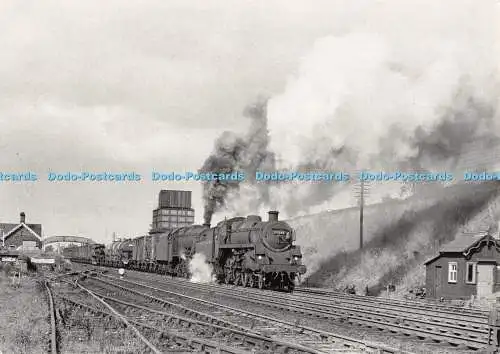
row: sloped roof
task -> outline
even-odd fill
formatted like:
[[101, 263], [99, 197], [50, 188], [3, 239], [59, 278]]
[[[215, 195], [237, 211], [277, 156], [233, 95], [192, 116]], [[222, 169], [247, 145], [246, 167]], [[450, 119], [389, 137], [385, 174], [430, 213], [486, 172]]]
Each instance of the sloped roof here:
[[0, 229], [4, 229], [3, 230], [5, 237], [13, 232], [14, 229], [18, 229], [21, 225], [25, 225], [35, 233], [41, 238], [42, 230], [42, 225], [40, 224], [32, 224], [16, 223], [18, 224], [10, 223], [0, 223]]
[[38, 235], [41, 237], [42, 235], [42, 225], [40, 224], [26, 224], [26, 226], [27, 226], [32, 230]]
[[465, 256], [468, 257], [471, 252], [474, 248], [479, 248], [483, 242], [492, 243], [500, 250], [500, 241], [491, 235], [490, 235], [488, 231], [482, 231], [474, 233], [464, 233], [458, 236], [452, 241], [446, 244], [442, 247], [437, 255], [428, 260], [424, 262], [424, 266], [438, 258], [442, 255], [446, 253], [461, 253]]
[[467, 249], [474, 243], [489, 233], [486, 231], [481, 231], [476, 233], [464, 233], [458, 236], [452, 241], [442, 246], [440, 252], [446, 253], [453, 252], [463, 252]]
[[[10, 236], [16, 231], [23, 227], [36, 237], [41, 241], [41, 224], [29, 224], [21, 223], [16, 225], [7, 232], [3, 229], [4, 234], [4, 238], [6, 239]], [[0, 224], [0, 229], [2, 225], [13, 225], [11, 224]], [[35, 230], [31, 227], [32, 225], [35, 229]]]
[[12, 229], [16, 228], [19, 224], [9, 223], [0, 223], [0, 229], [2, 229], [4, 233], [4, 234], [8, 234]]

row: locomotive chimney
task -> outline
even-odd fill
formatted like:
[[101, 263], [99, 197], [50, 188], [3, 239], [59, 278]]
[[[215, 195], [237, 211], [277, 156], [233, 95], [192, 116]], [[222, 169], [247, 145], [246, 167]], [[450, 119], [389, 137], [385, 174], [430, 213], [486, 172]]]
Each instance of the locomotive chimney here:
[[278, 221], [278, 216], [279, 212], [277, 211], [269, 211], [268, 214], [268, 221], [270, 222], [274, 221]]
[[26, 213], [22, 212], [20, 214], [20, 223], [25, 223], [25, 214]]

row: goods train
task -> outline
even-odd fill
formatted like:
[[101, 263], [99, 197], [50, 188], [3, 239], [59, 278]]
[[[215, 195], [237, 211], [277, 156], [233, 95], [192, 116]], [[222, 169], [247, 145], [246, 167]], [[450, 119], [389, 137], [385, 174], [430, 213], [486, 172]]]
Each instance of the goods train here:
[[278, 211], [270, 211], [268, 220], [264, 222], [260, 216], [252, 215], [245, 217], [236, 217], [219, 222], [215, 227], [205, 224], [172, 229], [167, 232], [114, 242], [105, 252], [103, 244], [69, 248], [63, 251], [67, 257], [74, 261], [160, 273], [190, 278], [189, 262], [197, 254], [202, 255], [201, 259], [211, 265], [215, 276], [219, 282], [244, 286], [292, 291], [298, 278], [307, 271], [303, 264], [300, 246], [295, 245], [295, 232], [288, 223], [278, 220]]
[[81, 260], [94, 265], [98, 265], [104, 263], [106, 258], [105, 255], [105, 245], [101, 244], [87, 244], [80, 246], [70, 246], [63, 249], [63, 255], [66, 259], [75, 260]]

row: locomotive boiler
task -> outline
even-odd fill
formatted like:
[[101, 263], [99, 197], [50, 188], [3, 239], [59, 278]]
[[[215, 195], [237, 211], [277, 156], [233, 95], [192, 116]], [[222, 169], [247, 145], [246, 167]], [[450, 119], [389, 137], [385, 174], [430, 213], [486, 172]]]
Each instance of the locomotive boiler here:
[[261, 288], [278, 288], [293, 291], [296, 279], [306, 272], [306, 268], [302, 263], [302, 257], [300, 246], [294, 245], [295, 233], [288, 223], [278, 220], [278, 211], [270, 211], [268, 221], [262, 221], [260, 216], [252, 215], [245, 217], [238, 217], [220, 222], [217, 226], [206, 231], [204, 239], [196, 242], [196, 252], [203, 254], [214, 267], [214, 271], [218, 279], [228, 284], [232, 283], [238, 285]]

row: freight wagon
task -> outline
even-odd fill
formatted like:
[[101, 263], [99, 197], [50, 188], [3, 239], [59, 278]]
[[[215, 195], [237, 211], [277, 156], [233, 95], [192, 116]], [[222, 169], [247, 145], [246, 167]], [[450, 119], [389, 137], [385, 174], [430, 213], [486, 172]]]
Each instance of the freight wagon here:
[[85, 244], [80, 246], [70, 246], [63, 249], [63, 254], [64, 258], [77, 262], [92, 264], [96, 265], [100, 264], [104, 264], [105, 260], [105, 244]]

